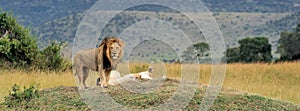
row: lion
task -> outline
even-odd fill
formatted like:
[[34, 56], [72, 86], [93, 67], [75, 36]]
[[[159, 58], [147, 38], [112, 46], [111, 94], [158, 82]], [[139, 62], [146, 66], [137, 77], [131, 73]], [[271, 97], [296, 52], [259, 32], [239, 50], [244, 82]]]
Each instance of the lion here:
[[97, 80], [97, 85], [99, 85], [102, 87], [107, 87], [109, 79], [110, 79], [110, 74], [111, 70], [116, 69], [116, 65], [119, 60], [123, 55], [123, 48], [125, 44], [122, 40], [115, 37], [107, 37], [102, 40], [102, 41], [98, 48], [87, 49], [78, 51], [74, 56], [73, 58], [73, 62], [75, 70], [75, 75], [77, 75], [79, 80], [79, 85], [82, 86], [83, 84], [83, 88], [86, 89], [88, 88], [85, 82], [88, 76], [90, 70], [99, 72], [100, 76], [99, 76], [101, 80], [100, 83]]

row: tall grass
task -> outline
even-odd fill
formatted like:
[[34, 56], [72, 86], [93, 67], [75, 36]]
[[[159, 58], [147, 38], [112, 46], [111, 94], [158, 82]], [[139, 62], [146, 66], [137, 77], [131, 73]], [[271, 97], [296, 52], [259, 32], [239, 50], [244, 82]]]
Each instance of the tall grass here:
[[[296, 103], [300, 105], [300, 62], [283, 62], [285, 63], [269, 64], [258, 63], [248, 64], [237, 63], [233, 64], [226, 64], [226, 72], [223, 87], [238, 90], [244, 92], [261, 95], [281, 100], [290, 101]], [[72, 71], [61, 72], [57, 73], [53, 72], [25, 71], [15, 70], [10, 71], [4, 70], [0, 70], [0, 97], [2, 98], [8, 94], [8, 90], [15, 84], [22, 86], [28, 86], [32, 84], [37, 84], [40, 89], [48, 88], [58, 86], [73, 86], [77, 85], [76, 78], [74, 78]], [[166, 76], [169, 78], [181, 78], [181, 67], [187, 67], [194, 70], [200, 69], [200, 75], [198, 79], [199, 83], [204, 84], [208, 84], [210, 80], [211, 65], [207, 64], [196, 65], [186, 64], [162, 64], [152, 64], [154, 71], [153, 78], [160, 78]], [[122, 74], [137, 73], [135, 72], [146, 71], [148, 68], [149, 64], [137, 63], [133, 63], [129, 64], [119, 64], [117, 70]], [[87, 81], [87, 85], [94, 87], [97, 75], [96, 72], [91, 72]]]
[[228, 65], [225, 79], [224, 83], [224, 87], [229, 88], [240, 90], [246, 92], [258, 94], [282, 100], [285, 100], [294, 102], [298, 104], [300, 104], [300, 68], [300, 62], [289, 62], [291, 63], [283, 62], [285, 63], [271, 64], [263, 64], [259, 63], [255, 64], [230, 64]]
[[28, 87], [31, 85], [33, 85], [41, 89], [59, 86], [74, 86], [75, 84], [74, 78], [72, 72], [73, 71], [59, 72], [46, 72], [36, 71], [12, 70], [0, 70], [0, 102], [3, 102], [5, 96], [7, 96], [9, 91], [14, 84], [16, 84], [22, 87], [24, 86]]

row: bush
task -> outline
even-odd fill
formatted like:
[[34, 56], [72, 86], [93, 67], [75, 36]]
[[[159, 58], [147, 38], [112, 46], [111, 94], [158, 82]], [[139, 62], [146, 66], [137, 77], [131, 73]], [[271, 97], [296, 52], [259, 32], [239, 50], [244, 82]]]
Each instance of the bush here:
[[12, 16], [5, 13], [0, 14], [0, 67], [5, 68], [11, 68], [9, 67], [17, 68], [32, 69], [37, 68], [43, 70], [65, 70], [71, 68], [71, 64], [63, 58], [61, 57], [60, 52], [64, 44], [62, 43], [53, 42], [43, 50], [40, 50], [37, 45], [36, 39], [30, 35], [30, 33], [29, 29], [25, 28], [17, 23], [16, 19], [12, 17]]
[[0, 14], [0, 57], [1, 61], [5, 61], [10, 63], [14, 66], [32, 65], [34, 60], [36, 59], [36, 55], [39, 51], [37, 46], [36, 39], [31, 36], [30, 33], [29, 29], [23, 27], [17, 23], [15, 19], [11, 16], [4, 13], [2, 14]]
[[8, 107], [15, 107], [22, 106], [29, 107], [27, 106], [30, 101], [35, 98], [38, 98], [39, 96], [38, 90], [32, 85], [28, 88], [27, 89], [24, 85], [24, 89], [23, 92], [21, 91], [19, 86], [15, 84], [12, 88], [10, 92], [9, 90], [9, 95], [6, 97], [5, 98], [4, 104]]
[[40, 58], [38, 62], [39, 69], [50, 70], [61, 70], [63, 71], [67, 69], [71, 69], [71, 62], [67, 61], [66, 59], [62, 58], [60, 52], [64, 44], [62, 43], [52, 42], [51, 45], [48, 46], [41, 51], [39, 57]]
[[236, 48], [228, 48], [226, 51], [226, 55], [225, 53], [226, 57], [226, 62], [229, 63], [233, 63], [241, 61], [240, 60], [240, 51], [239, 47], [234, 47]]
[[262, 37], [257, 37], [253, 38], [246, 38], [239, 41], [240, 47], [240, 58], [242, 62], [247, 62], [245, 63], [254, 62], [271, 62], [272, 58], [271, 51], [271, 45], [269, 43], [268, 38]]
[[291, 61], [300, 59], [300, 45], [299, 47], [300, 41], [300, 24], [298, 24], [296, 30], [292, 32], [286, 32], [286, 31], [281, 33], [281, 36], [278, 42], [279, 42], [278, 51], [281, 54], [280, 61]]
[[240, 40], [239, 41], [240, 47], [231, 48], [227, 49], [225, 54], [227, 63], [242, 62], [246, 63], [261, 62], [271, 62], [272, 60], [271, 50], [271, 46], [269, 43], [268, 38], [263, 37], [259, 37], [251, 38], [248, 37]]

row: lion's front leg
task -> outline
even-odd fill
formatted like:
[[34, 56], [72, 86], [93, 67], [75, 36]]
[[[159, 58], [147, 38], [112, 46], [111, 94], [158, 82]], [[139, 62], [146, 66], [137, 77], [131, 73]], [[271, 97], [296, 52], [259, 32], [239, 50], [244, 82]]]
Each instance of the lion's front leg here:
[[105, 85], [107, 86], [109, 82], [110, 78], [110, 74], [111, 70], [110, 71], [109, 69], [104, 71], [105, 73], [105, 79], [106, 77]]
[[[105, 85], [106, 79], [105, 73], [103, 69], [100, 68], [98, 69], [100, 80], [99, 82], [97, 79], [97, 85], [100, 85], [102, 87], [106, 87], [103, 85]], [[100, 84], [99, 83], [100, 81]]]

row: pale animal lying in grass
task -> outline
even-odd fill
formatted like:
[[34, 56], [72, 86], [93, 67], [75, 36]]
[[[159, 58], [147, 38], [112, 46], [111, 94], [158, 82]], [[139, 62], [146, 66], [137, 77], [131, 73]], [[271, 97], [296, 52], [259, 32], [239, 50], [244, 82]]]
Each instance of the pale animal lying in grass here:
[[[149, 80], [153, 79], [151, 78], [152, 74], [153, 71], [151, 67], [150, 66], [148, 71], [145, 71], [133, 74], [128, 74], [122, 77], [121, 78], [121, 74], [118, 71], [114, 70], [111, 71], [110, 75], [110, 79], [108, 84], [111, 85], [121, 84], [125, 82], [132, 81], [134, 81], [138, 79]], [[98, 77], [97, 82], [100, 81], [100, 77], [99, 79]]]

